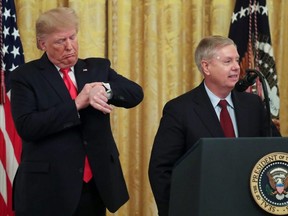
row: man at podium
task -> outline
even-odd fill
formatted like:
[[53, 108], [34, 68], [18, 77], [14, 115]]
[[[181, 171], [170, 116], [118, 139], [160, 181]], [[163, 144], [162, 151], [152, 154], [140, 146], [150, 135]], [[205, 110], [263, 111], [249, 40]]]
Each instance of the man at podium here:
[[[153, 145], [149, 167], [149, 178], [151, 186], [157, 205], [159, 216], [167, 216], [169, 209], [170, 188], [171, 176], [173, 167], [177, 160], [187, 152], [200, 138], [219, 137], [260, 137], [271, 136], [271, 131], [273, 136], [280, 136], [280, 132], [276, 129], [274, 124], [267, 121], [267, 113], [263, 104], [262, 100], [258, 95], [244, 92], [238, 92], [233, 88], [238, 81], [240, 73], [239, 56], [236, 45], [231, 39], [220, 36], [209, 36], [201, 40], [196, 49], [195, 54], [195, 61], [198, 68], [204, 78], [200, 85], [192, 90], [167, 102], [163, 109], [163, 114]], [[273, 130], [270, 127], [272, 124]]]

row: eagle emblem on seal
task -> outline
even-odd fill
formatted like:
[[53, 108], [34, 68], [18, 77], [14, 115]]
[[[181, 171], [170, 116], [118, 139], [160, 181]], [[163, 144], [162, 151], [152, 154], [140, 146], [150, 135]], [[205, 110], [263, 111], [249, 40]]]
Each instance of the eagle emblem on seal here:
[[270, 195], [275, 196], [276, 199], [279, 200], [283, 200], [284, 198], [288, 198], [288, 194], [287, 190], [288, 184], [288, 170], [283, 168], [277, 167], [278, 168], [274, 168], [267, 172], [268, 180], [269, 178], [269, 182], [270, 188], [267, 184], [266, 190]]

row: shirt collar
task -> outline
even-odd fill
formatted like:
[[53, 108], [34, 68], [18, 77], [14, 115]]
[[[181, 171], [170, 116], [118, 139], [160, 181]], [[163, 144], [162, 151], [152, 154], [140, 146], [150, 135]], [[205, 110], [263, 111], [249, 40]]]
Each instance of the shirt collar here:
[[227, 101], [228, 105], [234, 109], [234, 106], [232, 101], [231, 92], [229, 94], [226, 98], [220, 98], [217, 96], [211, 91], [209, 89], [206, 85], [204, 81], [204, 86], [210, 100], [214, 108], [216, 108], [217, 107], [220, 100], [225, 99]]
[[[54, 65], [56, 68], [58, 72], [60, 69], [60, 67], [59, 67], [55, 65]], [[74, 71], [74, 67], [72, 67], [74, 66], [70, 67], [70, 69], [73, 73]]]

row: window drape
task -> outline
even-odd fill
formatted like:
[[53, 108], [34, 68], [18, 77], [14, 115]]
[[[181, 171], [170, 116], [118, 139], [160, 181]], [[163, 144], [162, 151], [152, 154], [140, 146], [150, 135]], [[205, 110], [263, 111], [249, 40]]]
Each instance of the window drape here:
[[[162, 113], [162, 108], [167, 101], [193, 88], [201, 82], [202, 77], [194, 62], [194, 50], [202, 37], [213, 34], [217, 34], [227, 36], [229, 31], [231, 16], [234, 9], [235, 0], [80, 0], [43, 0], [39, 1], [15, 0], [17, 15], [17, 21], [24, 50], [25, 60], [29, 61], [40, 57], [43, 53], [36, 48], [35, 29], [35, 21], [40, 13], [57, 6], [68, 6], [74, 8], [80, 17], [79, 44], [80, 57], [106, 57], [111, 60], [113, 68], [121, 74], [137, 82], [143, 87], [145, 96], [143, 102], [138, 106], [130, 110], [120, 109], [114, 109], [111, 115], [111, 121], [115, 137], [120, 153], [120, 158], [130, 194], [130, 200], [116, 213], [107, 215], [124, 216], [157, 216], [157, 210], [148, 180], [148, 165], [150, 157], [150, 153], [154, 138]], [[288, 85], [286, 85], [288, 74], [287, 56], [288, 38], [287, 22], [288, 18], [288, 0], [267, 0], [269, 15], [270, 28], [279, 82], [280, 94], [280, 120], [282, 136], [288, 135], [288, 116], [287, 112], [288, 102]]]

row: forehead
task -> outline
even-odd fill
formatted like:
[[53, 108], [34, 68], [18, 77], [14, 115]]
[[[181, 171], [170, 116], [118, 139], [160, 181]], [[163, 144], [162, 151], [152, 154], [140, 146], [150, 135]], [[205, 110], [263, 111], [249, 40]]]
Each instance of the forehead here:
[[216, 58], [239, 58], [239, 56], [236, 46], [232, 45], [226, 45], [228, 46], [220, 47], [218, 48], [215, 54], [216, 54]]
[[74, 29], [68, 29], [66, 30], [57, 30], [47, 35], [47, 37], [55, 39], [64, 38], [70, 37], [76, 35], [77, 33], [78, 32]]

